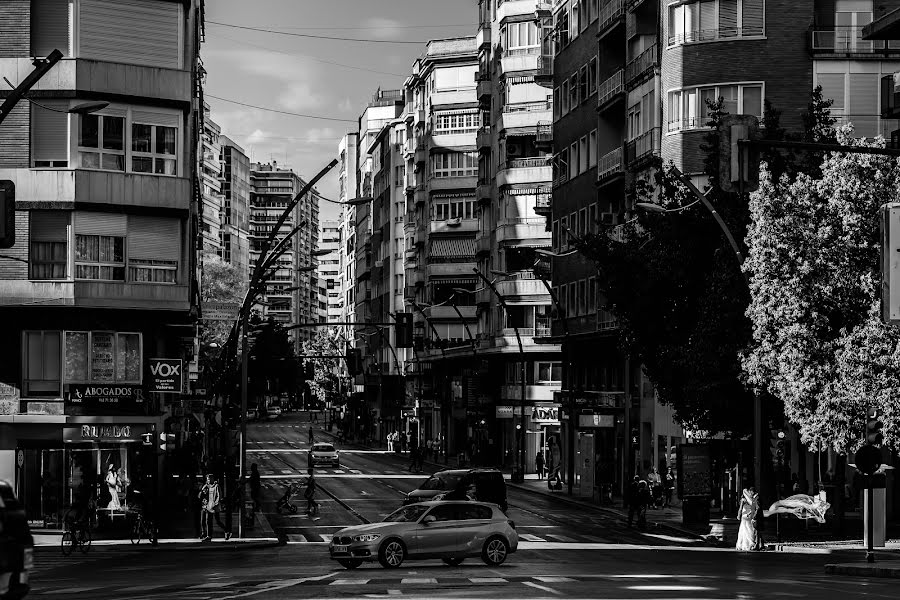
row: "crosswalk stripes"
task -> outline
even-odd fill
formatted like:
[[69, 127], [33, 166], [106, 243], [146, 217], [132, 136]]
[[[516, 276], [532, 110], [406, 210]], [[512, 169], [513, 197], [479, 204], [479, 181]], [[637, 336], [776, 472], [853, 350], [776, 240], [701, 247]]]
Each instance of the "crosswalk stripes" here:
[[572, 543], [577, 541], [570, 537], [562, 535], [556, 534], [547, 534], [547, 537], [552, 538], [555, 540], [567, 543]]
[[534, 542], [541, 542], [548, 541], [540, 537], [533, 534], [523, 533], [519, 533], [519, 539], [522, 540]]

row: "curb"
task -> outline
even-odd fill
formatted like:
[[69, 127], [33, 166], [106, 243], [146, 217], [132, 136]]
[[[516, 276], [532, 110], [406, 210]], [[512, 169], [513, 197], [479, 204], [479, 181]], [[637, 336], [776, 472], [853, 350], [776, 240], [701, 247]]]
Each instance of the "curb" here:
[[[563, 495], [552, 495], [518, 484], [507, 482], [507, 486], [526, 492], [544, 497], [551, 498], [564, 502], [571, 505], [586, 508], [613, 515], [619, 518], [626, 518], [626, 515], [616, 509], [602, 506], [594, 506], [571, 498]], [[658, 528], [667, 529], [703, 542], [708, 542], [710, 541], [695, 532], [673, 525], [663, 522], [653, 521], [647, 520], [652, 523]]]
[[[132, 544], [130, 540], [93, 540], [91, 547], [129, 547], [133, 549], [150, 552], [163, 550], [168, 551], [227, 550], [234, 551], [248, 549], [258, 549], [275, 547], [283, 544], [277, 537], [269, 538], [254, 538], [234, 539], [227, 541], [223, 539], [218, 539], [205, 543], [192, 538], [162, 540], [155, 546], [148, 543]], [[52, 544], [34, 545], [35, 553], [43, 554], [54, 552], [60, 552], [60, 547], [58, 543]]]
[[831, 575], [842, 575], [887, 578], [896, 578], [900, 579], [900, 562], [896, 561], [891, 561], [883, 567], [876, 564], [863, 563], [825, 564], [825, 573]]

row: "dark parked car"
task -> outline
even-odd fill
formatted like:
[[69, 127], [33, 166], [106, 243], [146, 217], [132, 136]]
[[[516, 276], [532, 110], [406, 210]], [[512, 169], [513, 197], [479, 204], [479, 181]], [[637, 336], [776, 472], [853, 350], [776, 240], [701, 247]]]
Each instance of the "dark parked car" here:
[[497, 469], [477, 468], [473, 469], [445, 470], [436, 473], [430, 477], [418, 488], [410, 492], [403, 503], [408, 504], [430, 500], [464, 500], [468, 499], [497, 504], [505, 513], [508, 509], [507, 496], [507, 487], [501, 472]]
[[33, 539], [27, 523], [24, 508], [15, 497], [12, 487], [8, 482], [0, 480], [0, 600], [17, 600], [24, 597], [29, 592], [29, 573], [33, 567]]

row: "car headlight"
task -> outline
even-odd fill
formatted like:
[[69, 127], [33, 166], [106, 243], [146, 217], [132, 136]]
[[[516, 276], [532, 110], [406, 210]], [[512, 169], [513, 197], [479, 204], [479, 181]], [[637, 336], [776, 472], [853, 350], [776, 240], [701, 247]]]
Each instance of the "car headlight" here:
[[379, 534], [362, 534], [364, 535], [353, 536], [353, 540], [357, 542], [369, 542], [374, 541], [380, 538], [382, 536]]

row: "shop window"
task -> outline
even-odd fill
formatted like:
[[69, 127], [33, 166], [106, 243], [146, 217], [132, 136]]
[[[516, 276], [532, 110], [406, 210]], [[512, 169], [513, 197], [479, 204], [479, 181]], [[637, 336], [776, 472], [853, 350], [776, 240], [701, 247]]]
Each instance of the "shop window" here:
[[59, 331], [25, 331], [24, 335], [23, 370], [24, 397], [59, 397], [61, 393], [61, 344]]
[[76, 235], [75, 275], [76, 279], [125, 281], [125, 266], [124, 237], [96, 235]]
[[542, 384], [553, 383], [561, 383], [561, 362], [536, 362], [537, 376], [537, 382]]
[[140, 384], [142, 377], [141, 367], [142, 363], [141, 333], [88, 332], [68, 331], [65, 334], [65, 383], [119, 383]]

